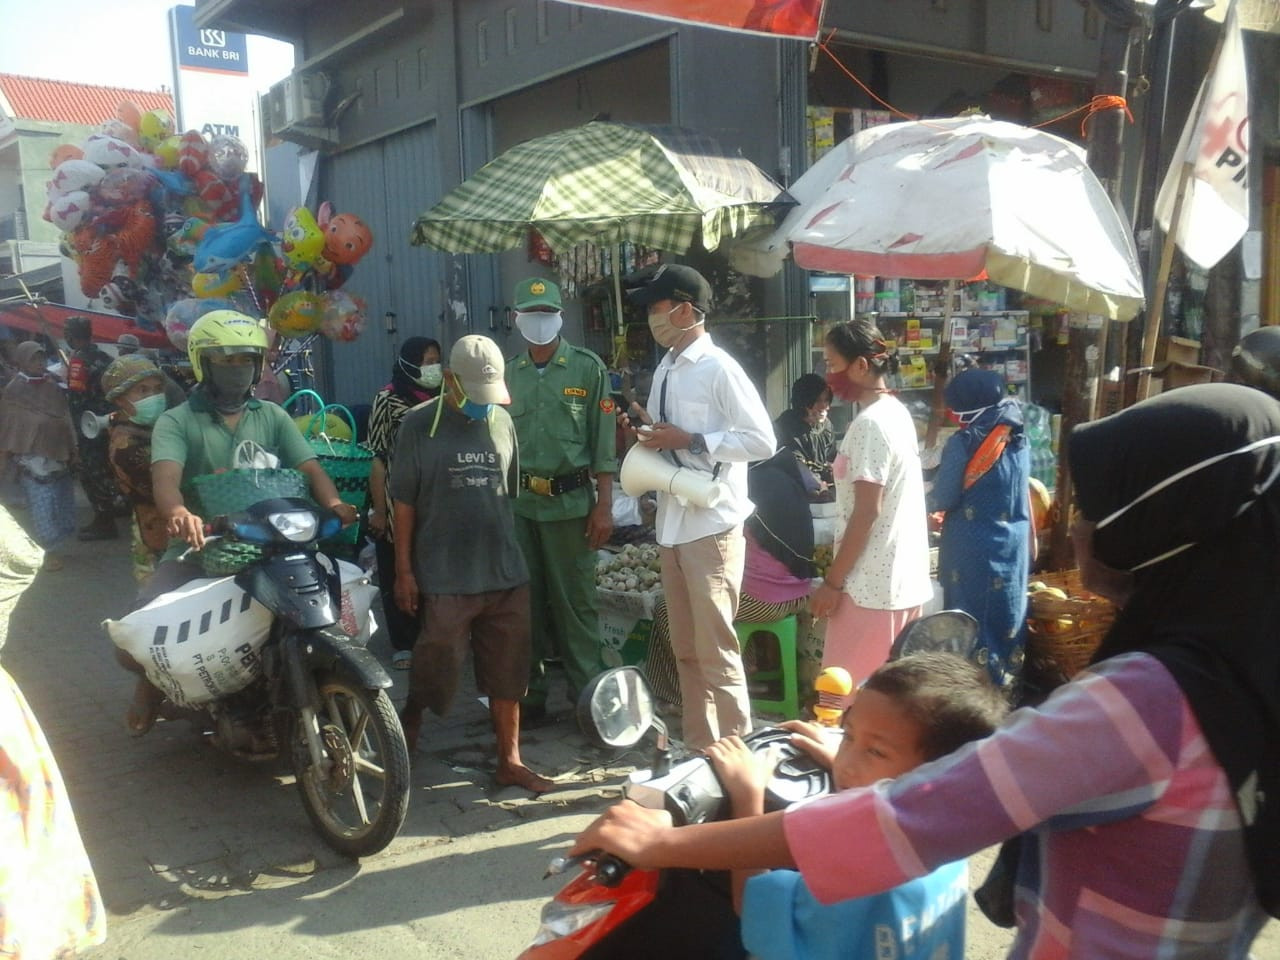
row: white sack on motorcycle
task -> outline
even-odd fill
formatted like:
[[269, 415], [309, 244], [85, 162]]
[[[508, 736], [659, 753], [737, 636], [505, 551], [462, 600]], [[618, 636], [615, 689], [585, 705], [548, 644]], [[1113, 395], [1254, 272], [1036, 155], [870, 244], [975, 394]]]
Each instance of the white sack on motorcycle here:
[[113, 642], [143, 667], [149, 680], [178, 706], [202, 704], [244, 688], [262, 671], [257, 655], [267, 639], [273, 615], [235, 584], [233, 577], [196, 580], [178, 590], [166, 593], [118, 621], [106, 620], [103, 624]]

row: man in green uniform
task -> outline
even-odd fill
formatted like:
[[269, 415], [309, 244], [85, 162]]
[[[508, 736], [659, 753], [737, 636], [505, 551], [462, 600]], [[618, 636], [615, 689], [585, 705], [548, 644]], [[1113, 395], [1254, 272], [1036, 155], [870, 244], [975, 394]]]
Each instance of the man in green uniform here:
[[560, 290], [554, 283], [537, 277], [520, 281], [515, 290], [516, 324], [529, 348], [506, 363], [506, 378], [513, 403], [508, 408], [515, 425], [519, 446], [521, 491], [514, 507], [517, 537], [530, 571], [533, 655], [530, 682], [523, 709], [527, 721], [545, 717], [547, 692], [546, 659], [559, 655], [566, 669], [570, 697], [575, 699], [587, 682], [601, 670], [599, 625], [595, 581], [596, 552], [612, 533], [612, 482], [617, 468], [615, 442], [615, 410], [605, 366], [596, 354], [566, 342], [559, 335], [562, 322]]

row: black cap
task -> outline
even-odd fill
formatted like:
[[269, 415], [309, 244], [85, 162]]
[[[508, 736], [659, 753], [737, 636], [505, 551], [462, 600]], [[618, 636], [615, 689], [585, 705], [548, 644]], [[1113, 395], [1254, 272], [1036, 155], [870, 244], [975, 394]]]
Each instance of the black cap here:
[[680, 302], [689, 302], [704, 315], [709, 312], [712, 295], [710, 285], [699, 272], [688, 266], [677, 264], [664, 264], [648, 275], [636, 275], [630, 282], [639, 284], [626, 293], [632, 303], [646, 306], [664, 299]]
[[75, 337], [82, 338], [90, 338], [92, 334], [92, 326], [90, 318], [78, 315], [67, 316], [64, 322], [64, 337], [69, 338]]

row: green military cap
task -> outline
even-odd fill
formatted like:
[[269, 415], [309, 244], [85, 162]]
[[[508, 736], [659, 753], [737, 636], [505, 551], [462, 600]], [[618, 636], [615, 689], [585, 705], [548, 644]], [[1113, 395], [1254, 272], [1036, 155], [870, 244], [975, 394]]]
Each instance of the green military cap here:
[[561, 293], [558, 286], [552, 281], [542, 278], [528, 278], [518, 283], [515, 288], [514, 303], [516, 311], [525, 311], [535, 307], [551, 308], [557, 311], [562, 309]]

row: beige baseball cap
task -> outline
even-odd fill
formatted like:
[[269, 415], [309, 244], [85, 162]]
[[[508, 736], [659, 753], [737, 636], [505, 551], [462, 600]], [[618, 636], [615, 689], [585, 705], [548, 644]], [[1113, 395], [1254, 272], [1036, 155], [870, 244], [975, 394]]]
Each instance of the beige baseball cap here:
[[477, 403], [509, 404], [511, 399], [504, 380], [504, 361], [498, 345], [490, 338], [480, 335], [469, 335], [461, 338], [452, 346], [449, 362], [449, 369], [458, 379], [468, 398]]

